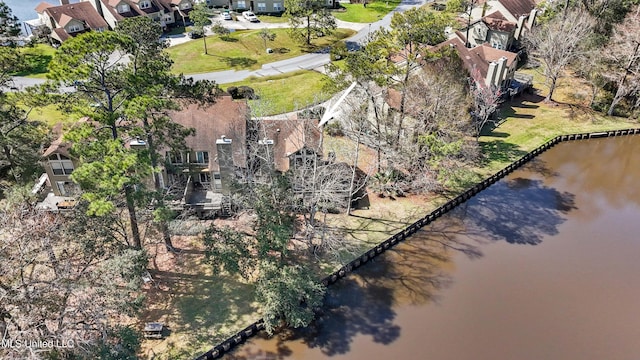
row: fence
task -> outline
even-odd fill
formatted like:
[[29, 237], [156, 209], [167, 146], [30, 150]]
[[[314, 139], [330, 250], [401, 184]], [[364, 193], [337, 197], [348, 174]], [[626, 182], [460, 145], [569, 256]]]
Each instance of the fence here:
[[[407, 227], [403, 230], [374, 247], [322, 280], [323, 285], [328, 286], [336, 282], [364, 264], [412, 235], [422, 228], [466, 201], [545, 151], [561, 142], [588, 139], [640, 134], [640, 128], [601, 132], [560, 135], [548, 141], [496, 173], [457, 196]], [[235, 347], [265, 328], [261, 319], [227, 339], [204, 354], [196, 358], [196, 360], [209, 360], [218, 359]]]

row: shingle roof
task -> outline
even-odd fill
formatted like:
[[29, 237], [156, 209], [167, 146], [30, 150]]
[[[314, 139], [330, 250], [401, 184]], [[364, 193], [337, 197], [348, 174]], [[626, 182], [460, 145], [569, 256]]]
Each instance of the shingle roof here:
[[54, 5], [52, 5], [46, 2], [41, 2], [35, 7], [35, 11], [40, 14], [41, 13], [47, 8], [56, 6]]
[[490, 62], [499, 60], [502, 56], [507, 59], [507, 66], [510, 66], [514, 62], [518, 55], [515, 53], [497, 49], [485, 44], [469, 49], [465, 47], [463, 41], [456, 37], [455, 37], [436, 46], [435, 49], [441, 49], [447, 47], [453, 47], [462, 61], [465, 68], [472, 74], [477, 71], [482, 78], [486, 78]]
[[196, 128], [196, 134], [185, 139], [187, 146], [195, 151], [209, 151], [209, 170], [218, 172], [217, 155], [216, 140], [224, 136], [232, 140], [233, 156], [234, 164], [241, 167], [245, 166], [245, 158], [244, 149], [246, 141], [246, 128], [249, 109], [246, 102], [235, 101], [227, 94], [218, 98], [215, 104], [207, 106], [201, 106], [197, 104], [185, 104], [181, 111], [174, 111], [169, 114], [173, 121], [188, 128]]
[[108, 28], [108, 25], [95, 9], [89, 2], [81, 2], [72, 4], [57, 6], [53, 6], [49, 7], [44, 10], [59, 26], [65, 26], [73, 19], [84, 22], [89, 29]]
[[534, 9], [536, 5], [534, 0], [499, 0], [499, 3], [501, 3], [505, 9], [511, 13], [516, 19], [523, 15], [527, 15]]
[[500, 11], [495, 12], [490, 14], [484, 17], [483, 20], [488, 27], [493, 30], [497, 30], [506, 32], [510, 32], [514, 30], [517, 26], [517, 24], [513, 22], [508, 21]]
[[483, 44], [468, 50], [470, 53], [475, 55], [481, 59], [488, 64], [488, 63], [499, 60], [500, 58], [505, 57], [507, 60], [507, 66], [509, 66], [514, 62], [518, 55], [515, 53], [498, 49], [492, 47], [487, 44]]
[[260, 120], [259, 138], [265, 137], [269, 140], [274, 140], [274, 155], [275, 168], [282, 172], [286, 172], [289, 168], [289, 156], [299, 151], [304, 148], [310, 149], [322, 155], [321, 131], [318, 127], [318, 120], [292, 118], [284, 120]]

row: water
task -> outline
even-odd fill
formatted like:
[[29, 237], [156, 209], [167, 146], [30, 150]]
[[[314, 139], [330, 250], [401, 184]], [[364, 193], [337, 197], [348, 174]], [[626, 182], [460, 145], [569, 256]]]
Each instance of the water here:
[[268, 339], [254, 339], [238, 349], [229, 359], [421, 359], [447, 360], [546, 359], [616, 360], [638, 359], [640, 352], [640, 260], [640, 185], [640, 136], [561, 143], [519, 171], [515, 172], [373, 262], [330, 289], [325, 312], [313, 327]]

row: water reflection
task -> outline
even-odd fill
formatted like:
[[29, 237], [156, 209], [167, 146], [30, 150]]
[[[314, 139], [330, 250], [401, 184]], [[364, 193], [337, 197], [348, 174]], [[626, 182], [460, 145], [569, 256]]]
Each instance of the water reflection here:
[[517, 244], [538, 245], [545, 236], [558, 234], [558, 226], [567, 220], [565, 214], [576, 209], [574, 194], [557, 190], [553, 188], [546, 186], [542, 180], [520, 177], [506, 179], [497, 183], [451, 213], [451, 217], [462, 219], [465, 225], [461, 230], [468, 236], [496, 241], [503, 240], [511, 244]]
[[[625, 359], [640, 352], [640, 311], [636, 305], [640, 300], [640, 289], [628, 285], [636, 282], [640, 267], [635, 255], [640, 251], [640, 242], [635, 241], [640, 225], [628, 220], [640, 216], [640, 206], [630, 210], [628, 204], [640, 204], [640, 187], [635, 186], [640, 175], [640, 160], [632, 154], [640, 149], [640, 141], [609, 139], [623, 149], [609, 149], [613, 145], [599, 141], [591, 142], [587, 150], [582, 143], [561, 144], [427, 227], [331, 288], [323, 312], [311, 327], [280, 334], [271, 339], [253, 339], [228, 358], [237, 359], [322, 359], [326, 358], [365, 359], [404, 358], [418, 359]], [[620, 228], [619, 219], [623, 219], [624, 231]]]

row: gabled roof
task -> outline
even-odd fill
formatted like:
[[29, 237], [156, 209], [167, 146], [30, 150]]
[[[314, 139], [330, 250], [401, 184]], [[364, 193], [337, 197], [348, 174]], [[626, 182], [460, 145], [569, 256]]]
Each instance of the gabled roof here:
[[454, 48], [462, 61], [465, 68], [472, 74], [476, 72], [484, 79], [487, 75], [490, 62], [496, 61], [503, 57], [507, 59], [507, 66], [511, 66], [517, 58], [518, 54], [502, 50], [496, 49], [486, 44], [481, 45], [470, 49], [466, 48], [462, 40], [456, 37], [455, 37], [440, 44], [435, 47], [436, 50], [448, 47]]
[[73, 19], [84, 22], [87, 27], [91, 29], [108, 28], [108, 24], [106, 22], [89, 2], [79, 2], [79, 3], [57, 6], [52, 6], [45, 9], [44, 12], [54, 19], [57, 24], [62, 27], [68, 24]]
[[35, 7], [35, 11], [39, 14], [43, 13], [44, 10], [50, 7], [54, 7], [54, 5], [52, 5], [46, 2], [41, 2]]
[[184, 104], [180, 111], [173, 111], [168, 114], [174, 122], [188, 128], [195, 128], [196, 134], [185, 139], [186, 145], [194, 151], [208, 151], [210, 160], [209, 169], [216, 172], [219, 168], [216, 161], [217, 153], [216, 140], [223, 136], [232, 140], [233, 156], [234, 165], [242, 167], [246, 165], [244, 150], [246, 139], [249, 110], [246, 102], [233, 100], [230, 95], [226, 94], [217, 99], [214, 104], [201, 106], [200, 104]]
[[[73, 20], [74, 19], [70, 16], [64, 13], [59, 17], [58, 24], [63, 27], [67, 25], [69, 22]], [[81, 21], [80, 19], [79, 21]]]
[[322, 154], [321, 131], [318, 127], [319, 120], [315, 119], [301, 119], [294, 117], [295, 118], [276, 120], [259, 120], [259, 138], [265, 137], [269, 140], [274, 140], [274, 145], [273, 152], [275, 167], [278, 171], [285, 172], [289, 169], [289, 164], [290, 156], [295, 154], [306, 148], [318, 154]]
[[490, 14], [486, 16], [482, 19], [484, 22], [490, 29], [499, 31], [508, 32], [514, 31], [517, 26], [517, 24], [513, 22], [508, 21], [500, 11], [495, 12]]
[[523, 15], [528, 15], [536, 6], [534, 0], [498, 0], [501, 5], [508, 11], [517, 19]]
[[483, 44], [468, 50], [470, 53], [481, 59], [488, 64], [489, 62], [497, 61], [504, 56], [507, 60], [507, 66], [510, 66], [514, 62], [518, 55], [515, 53], [498, 49], [492, 47], [487, 44]]

